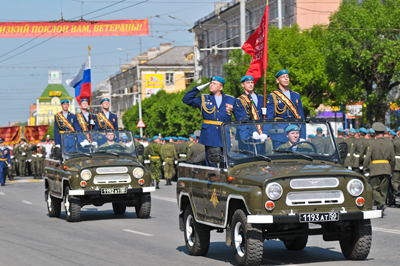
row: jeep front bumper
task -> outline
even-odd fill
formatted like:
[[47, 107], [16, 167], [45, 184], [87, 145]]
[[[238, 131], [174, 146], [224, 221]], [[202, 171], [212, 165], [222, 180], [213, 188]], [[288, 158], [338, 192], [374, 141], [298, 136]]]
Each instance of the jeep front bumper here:
[[[125, 194], [106, 194], [109, 195], [123, 195], [140, 193], [155, 192], [155, 187], [153, 186], [151, 187], [132, 188], [127, 189], [127, 193]], [[73, 196], [77, 196], [96, 195], [102, 195], [100, 190], [70, 190], [69, 193], [69, 195]]]

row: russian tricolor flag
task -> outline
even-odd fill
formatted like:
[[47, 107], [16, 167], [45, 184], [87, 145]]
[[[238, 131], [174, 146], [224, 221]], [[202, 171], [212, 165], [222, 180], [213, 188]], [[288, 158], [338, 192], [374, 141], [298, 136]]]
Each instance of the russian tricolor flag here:
[[79, 104], [82, 98], [87, 98], [90, 104], [91, 92], [91, 67], [90, 56], [88, 56], [87, 60], [83, 63], [80, 70], [79, 71], [72, 79], [66, 80], [67, 86], [75, 88], [75, 96], [78, 103]]

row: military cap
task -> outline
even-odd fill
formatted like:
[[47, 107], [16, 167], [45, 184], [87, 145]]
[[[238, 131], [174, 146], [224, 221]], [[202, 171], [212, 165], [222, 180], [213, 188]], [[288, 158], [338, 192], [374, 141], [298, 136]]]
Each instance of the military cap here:
[[211, 76], [211, 81], [217, 81], [223, 84], [224, 86], [225, 83], [225, 79], [219, 76], [213, 76], [212, 78]]
[[287, 74], [289, 74], [289, 71], [287, 69], [283, 69], [278, 72], [277, 73], [275, 76], [277, 78], [282, 75]]
[[392, 131], [390, 131], [390, 134], [396, 136], [397, 136], [396, 132]]
[[383, 124], [379, 122], [374, 122], [376, 123], [373, 123], [372, 127], [375, 132], [384, 132], [386, 130], [386, 126]]
[[68, 103], [69, 105], [69, 100], [67, 99], [63, 99], [62, 101], [61, 99], [61, 104]]
[[298, 126], [294, 125], [292, 125], [288, 126], [285, 130], [285, 132], [295, 131], [299, 131], [300, 130]]
[[194, 135], [191, 136], [193, 137], [191, 138], [196, 139], [196, 136]]
[[345, 131], [345, 135], [348, 135], [348, 133], [349, 132]]
[[343, 128], [341, 127], [336, 131], [341, 132], [345, 132]]
[[357, 133], [355, 129], [354, 128], [350, 128], [349, 131], [349, 133]]
[[147, 139], [148, 142], [152, 142], [153, 140], [149, 138], [150, 139]]
[[105, 100], [106, 101], [110, 102], [110, 99], [108, 98], [103, 98], [101, 101], [102, 104]]
[[2, 138], [0, 138], [0, 143], [3, 143], [4, 141], [4, 139]]
[[172, 137], [172, 139], [176, 141], [177, 140], [179, 139], [176, 137]]
[[138, 135], [133, 136], [136, 138], [140, 138], [140, 136]]
[[398, 130], [400, 130], [400, 126], [399, 125]]
[[241, 78], [241, 83], [248, 81], [254, 81], [254, 80], [253, 76], [249, 75], [246, 75]]
[[164, 138], [160, 138], [161, 141], [164, 141]]
[[322, 128], [321, 127], [317, 127], [316, 131], [322, 131]]
[[169, 141], [170, 139], [170, 137], [165, 137], [164, 140]]
[[20, 141], [22, 141], [26, 142], [26, 139], [25, 138], [21, 138]]
[[196, 137], [200, 137], [201, 131], [200, 130], [196, 130], [195, 132], [194, 130], [194, 134]]
[[84, 98], [82, 98], [79, 103], [80, 104], [85, 101], [88, 102], [88, 99]]
[[308, 138], [314, 138], [316, 137], [312, 134], [308, 135]]
[[361, 133], [368, 134], [368, 130], [366, 128], [362, 127], [361, 126], [360, 131]]
[[155, 136], [153, 136], [153, 140], [155, 140], [159, 138], [159, 136], [157, 135]]
[[375, 130], [371, 128], [369, 130], [370, 135], [371, 134], [375, 134]]
[[361, 131], [358, 129], [356, 129], [356, 132], [359, 133]]
[[386, 131], [384, 132], [390, 132], [391, 131], [389, 127], [386, 127]]
[[182, 140], [182, 137], [180, 136], [178, 136], [177, 140]]

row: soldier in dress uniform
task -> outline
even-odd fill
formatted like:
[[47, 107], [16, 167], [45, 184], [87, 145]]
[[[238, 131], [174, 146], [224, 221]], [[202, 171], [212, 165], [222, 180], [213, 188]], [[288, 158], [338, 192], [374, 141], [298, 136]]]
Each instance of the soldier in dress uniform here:
[[307, 143], [303, 143], [295, 145], [293, 145], [300, 141], [299, 140], [300, 136], [300, 128], [296, 125], [290, 125], [285, 129], [286, 135], [287, 139], [288, 137], [288, 142], [285, 143], [279, 146], [276, 150], [288, 150], [296, 152], [311, 153], [315, 152], [314, 151], [313, 147], [309, 144]]
[[[278, 86], [277, 90], [276, 90], [268, 95], [266, 107], [267, 109], [267, 115], [266, 119], [305, 119], [304, 114], [301, 98], [299, 94], [289, 89], [290, 80], [289, 75], [289, 71], [285, 69], [282, 69], [275, 75]], [[288, 140], [284, 133], [279, 135], [272, 135], [271, 137], [273, 144], [274, 149], [287, 142]], [[306, 138], [306, 130], [305, 125], [300, 127], [300, 141], [305, 140]], [[289, 125], [285, 124], [280, 124], [277, 128], [285, 128]]]
[[[135, 144], [136, 148], [140, 146], [145, 146], [143, 145], [139, 142], [140, 135], [139, 137], [139, 135], [135, 135]], [[143, 155], [138, 155], [138, 159], [141, 164], [144, 165], [144, 155], [142, 154]], [[129, 148], [130, 146], [128, 146], [128, 143], [127, 144], [127, 145]], [[133, 146], [133, 142], [131, 145], [132, 146]]]
[[[355, 138], [356, 132], [357, 131], [353, 128], [350, 128], [349, 131], [349, 138], [346, 139], [345, 142], [347, 145], [348, 152], [347, 157], [346, 157], [344, 162], [344, 166], [350, 170], [356, 170], [355, 168], [353, 169], [353, 166], [354, 156], [353, 156], [355, 148], [352, 146], [358, 145], [358, 142], [356, 142], [357, 139]], [[360, 157], [357, 157], [357, 161], [359, 158]], [[357, 171], [358, 169], [359, 171], [358, 167], [357, 165]], [[359, 150], [358, 146], [357, 149], [358, 150]]]
[[16, 159], [16, 149], [17, 145], [11, 144], [10, 143], [9, 148], [10, 152], [11, 166], [8, 170], [8, 175], [10, 180], [12, 180], [14, 176], [16, 176], [18, 175], [18, 171]]
[[28, 144], [27, 146], [26, 141], [23, 137], [20, 141], [20, 144], [17, 150], [17, 160], [19, 168], [19, 176], [23, 177], [24, 175], [25, 177], [26, 163], [27, 156], [28, 150]]
[[[173, 174], [173, 170], [174, 164], [178, 159], [177, 153], [174, 145], [170, 144], [171, 143], [167, 143], [163, 145], [162, 145], [160, 149], [160, 154], [164, 170], [164, 176], [166, 180], [166, 185], [172, 185], [171, 181]], [[185, 157], [185, 162], [186, 160], [186, 155]]]
[[372, 187], [373, 193], [373, 199], [374, 199], [378, 209], [382, 210], [382, 215], [387, 206], [386, 205], [387, 192], [391, 176], [395, 167], [395, 155], [393, 145], [387, 141], [383, 138], [383, 134], [386, 128], [382, 123], [375, 122], [372, 126], [376, 133], [376, 140], [372, 141], [370, 144], [364, 164], [364, 168], [370, 169], [370, 183]]
[[11, 165], [10, 150], [4, 146], [4, 139], [2, 138], [0, 138], [0, 180], [1, 186], [5, 186], [7, 171], [7, 170]]
[[327, 153], [327, 147], [326, 142], [322, 135], [323, 135], [323, 131], [321, 127], [317, 127], [316, 131], [316, 135], [315, 136], [311, 141], [311, 143], [315, 145], [318, 154], [323, 154]]
[[35, 146], [34, 146], [32, 154], [32, 173], [34, 177], [34, 179], [40, 179], [43, 177], [44, 173], [44, 167], [46, 154], [46, 150], [44, 146], [39, 143]]
[[362, 127], [361, 126], [359, 133], [359, 140], [362, 144], [361, 150], [359, 154], [359, 165], [360, 173], [363, 174], [363, 165], [366, 155], [367, 150], [369, 146], [369, 141], [370, 141], [367, 137], [369, 133], [369, 132], [366, 128]]
[[71, 132], [75, 132], [76, 130], [73, 125], [74, 125], [74, 121], [76, 120], [76, 116], [68, 111], [69, 107], [69, 100], [65, 99], [64, 98], [61, 102], [62, 111], [57, 113], [55, 116], [54, 121], [55, 121], [54, 126], [54, 133], [55, 143], [56, 147], [61, 147], [62, 137], [61, 139], [61, 134]]
[[159, 189], [161, 161], [160, 152], [160, 146], [158, 136], [154, 136], [152, 142], [152, 139], [149, 139], [150, 144], [149, 145], [146, 149], [145, 156], [146, 160], [150, 160], [150, 167], [152, 182], [153, 187], [154, 185], [154, 181], [156, 181], [156, 189]]
[[[204, 120], [203, 121], [199, 143], [204, 144], [206, 151], [207, 166], [217, 167], [216, 165], [209, 162], [208, 159], [208, 149], [213, 146], [223, 148], [222, 139], [221, 124], [224, 122], [231, 121], [231, 117], [233, 113], [233, 107], [235, 103], [235, 98], [222, 92], [225, 82], [224, 78], [217, 76], [213, 76], [211, 79], [211, 84], [207, 83], [196, 87], [186, 93], [182, 100], [186, 104], [200, 109]], [[198, 93], [209, 85], [210, 95], [202, 94], [201, 96], [195, 97]]]
[[117, 115], [111, 112], [110, 109], [110, 102], [109, 98], [105, 98], [101, 100], [101, 103], [102, 111], [98, 113], [97, 117], [98, 127], [102, 130], [118, 130], [118, 120]]
[[81, 112], [76, 115], [76, 119], [77, 118], [74, 122], [74, 128], [78, 131], [87, 131], [98, 130], [99, 128], [98, 124], [96, 124], [97, 120], [97, 116], [95, 114], [91, 114], [88, 109], [89, 105], [89, 103], [88, 99], [84, 98], [82, 98], [80, 102], [80, 106]]

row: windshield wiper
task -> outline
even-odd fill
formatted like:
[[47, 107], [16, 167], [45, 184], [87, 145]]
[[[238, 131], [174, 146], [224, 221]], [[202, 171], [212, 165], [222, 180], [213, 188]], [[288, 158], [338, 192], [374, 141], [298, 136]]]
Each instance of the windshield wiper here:
[[273, 152], [282, 153], [291, 154], [300, 155], [307, 159], [308, 160], [313, 161], [313, 158], [312, 157], [298, 152], [287, 150], [273, 150]]
[[93, 156], [91, 154], [78, 151], [74, 151], [72, 152], [68, 152], [71, 153], [75, 153], [85, 155], [91, 157]]
[[95, 153], [105, 153], [115, 155], [119, 157], [120, 155], [118, 153], [107, 151], [98, 151]]
[[250, 154], [258, 156], [256, 157], [261, 157], [265, 159], [269, 162], [272, 160], [268, 157], [260, 154], [257, 154], [254, 152], [246, 150], [229, 150], [232, 152], [237, 152], [245, 154]]

